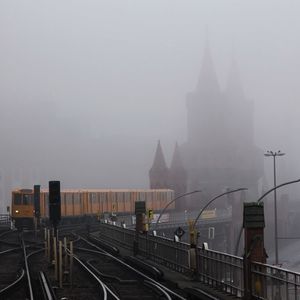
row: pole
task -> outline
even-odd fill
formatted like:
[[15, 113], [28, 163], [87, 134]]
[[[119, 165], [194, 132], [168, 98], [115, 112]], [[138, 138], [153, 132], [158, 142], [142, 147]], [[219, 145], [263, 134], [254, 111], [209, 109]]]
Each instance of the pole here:
[[47, 239], [48, 241], [47, 234], [47, 230], [45, 227], [44, 232], [44, 238], [45, 252], [45, 257], [48, 258], [48, 246]]
[[48, 241], [47, 239], [48, 248], [47, 246], [48, 254], [48, 259], [51, 264], [51, 234], [49, 229], [47, 229], [47, 234], [48, 232], [47, 237]]
[[54, 257], [55, 277], [56, 282], [58, 279], [58, 270], [57, 255], [57, 242], [56, 237], [53, 237], [53, 243]]
[[[284, 186], [300, 182], [300, 179], [296, 179], [298, 180], [295, 180], [283, 183], [275, 187], [274, 187], [263, 194], [256, 202], [259, 203], [269, 194], [275, 190]], [[242, 235], [243, 227], [241, 227], [240, 230], [239, 237], [237, 243], [236, 242], [235, 253], [233, 254], [237, 255], [237, 251], [239, 247], [240, 240]]]
[[167, 204], [163, 209], [160, 214], [155, 224], [155, 229], [157, 229], [158, 224], [161, 217], [166, 210], [172, 203], [181, 198], [185, 196], [186, 196], [196, 193], [201, 192], [201, 190], [196, 190], [194, 191], [185, 193], [173, 199], [168, 203]]
[[59, 241], [59, 285], [61, 289], [62, 287], [63, 271], [62, 262], [62, 241]]
[[64, 237], [64, 249], [65, 257], [64, 255], [65, 259], [64, 265], [65, 271], [68, 267], [68, 262], [67, 247], [67, 239], [68, 238]]
[[[277, 218], [277, 195], [276, 191], [277, 191], [275, 188], [274, 193], [274, 215], [275, 225], [274, 223], [275, 229], [275, 237], [274, 235], [275, 241], [275, 265], [278, 265], [278, 260], [279, 262], [278, 255], [278, 235]], [[277, 186], [276, 181], [276, 155], [273, 155], [273, 162], [274, 180], [274, 187], [276, 187]]]
[[273, 156], [273, 166], [274, 186], [274, 230], [275, 250], [275, 265], [278, 265], [279, 261], [278, 256], [278, 231], [277, 212], [277, 196], [276, 189], [277, 185], [276, 180], [276, 156], [282, 156], [286, 154], [284, 152], [283, 154], [280, 150], [276, 152], [271, 151], [267, 151], [267, 153], [263, 154], [267, 157]]
[[193, 230], [195, 227], [197, 222], [204, 211], [210, 204], [219, 198], [225, 195], [233, 193], [240, 191], [249, 190], [246, 188], [238, 188], [240, 189], [230, 190], [225, 192], [211, 199], [200, 211], [193, 224]]
[[70, 283], [72, 287], [73, 281], [73, 241], [70, 241]]

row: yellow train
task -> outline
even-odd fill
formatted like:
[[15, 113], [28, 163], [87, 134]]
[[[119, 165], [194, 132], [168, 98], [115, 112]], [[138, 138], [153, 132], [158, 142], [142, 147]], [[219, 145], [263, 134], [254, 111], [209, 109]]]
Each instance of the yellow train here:
[[[161, 210], [169, 202], [174, 198], [174, 191], [167, 189], [127, 190], [123, 189], [71, 189], [61, 191], [61, 217], [70, 219], [85, 216], [98, 216], [104, 213], [111, 213], [119, 215], [124, 214], [134, 214], [135, 206], [135, 201], [146, 201], [146, 209], [151, 209], [154, 211]], [[16, 226], [17, 227], [32, 226], [34, 218], [34, 196], [33, 189], [17, 189], [12, 191], [12, 197], [11, 214]], [[49, 216], [49, 194], [48, 190], [40, 190], [40, 211], [41, 219], [47, 219]], [[175, 207], [171, 205], [171, 210]]]

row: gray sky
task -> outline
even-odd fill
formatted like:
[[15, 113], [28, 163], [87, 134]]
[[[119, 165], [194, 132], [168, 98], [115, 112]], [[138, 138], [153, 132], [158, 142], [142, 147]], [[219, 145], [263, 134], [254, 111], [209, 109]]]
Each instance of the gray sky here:
[[[0, 0], [0, 100], [2, 104], [1, 115], [12, 107], [6, 103], [28, 103], [28, 107], [52, 103], [60, 116], [79, 119], [84, 132], [98, 138], [111, 137], [133, 140], [137, 138], [149, 141], [146, 159], [136, 172], [137, 183], [141, 179], [147, 185], [147, 166], [151, 164], [157, 140], [161, 139], [169, 162], [175, 141], [184, 142], [186, 138], [186, 94], [194, 89], [200, 69], [207, 33], [220, 84], [224, 89], [233, 53], [239, 65], [241, 77], [247, 97], [255, 101], [255, 135], [257, 145], [263, 149], [281, 150], [288, 153], [279, 164], [282, 180], [300, 178], [299, 138], [300, 52], [300, 2], [287, 0], [253, 0], [249, 1], [199, 0], [160, 0], [78, 1], [74, 0], [54, 1], [26, 1]], [[266, 170], [272, 169], [271, 162], [266, 162]]]

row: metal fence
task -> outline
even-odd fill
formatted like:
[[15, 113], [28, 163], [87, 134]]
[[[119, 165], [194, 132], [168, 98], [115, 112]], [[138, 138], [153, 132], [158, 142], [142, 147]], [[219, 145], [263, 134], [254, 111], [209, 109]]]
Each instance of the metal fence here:
[[[198, 280], [212, 287], [239, 298], [243, 297], [244, 293], [244, 275], [243, 258], [216, 251], [202, 249], [198, 247], [194, 252], [195, 253], [196, 267], [192, 271], [191, 264], [191, 258], [192, 252], [189, 244], [178, 242], [161, 237], [139, 234], [138, 238], [139, 254], [158, 263], [162, 264], [173, 270], [183, 273], [192, 273], [197, 276]], [[265, 264], [255, 263], [251, 263], [251, 275], [252, 299], [296, 300], [300, 300], [300, 273], [293, 272], [285, 269]], [[133, 245], [137, 238], [135, 231], [131, 229], [127, 229], [106, 224], [101, 224], [100, 229], [101, 235], [106, 239], [128, 249], [133, 249]]]
[[100, 228], [101, 235], [106, 239], [111, 241], [128, 249], [133, 249], [133, 245], [135, 241], [138, 243], [139, 254], [152, 260], [156, 262], [164, 265], [176, 271], [184, 273], [190, 270], [189, 265], [189, 245], [184, 243], [174, 243], [173, 240], [161, 237], [152, 236], [145, 234], [138, 234], [137, 236], [135, 230], [122, 228], [120, 227], [104, 224]]
[[226, 293], [239, 297], [243, 296], [244, 285], [243, 262], [243, 258], [215, 251], [197, 248], [197, 274], [200, 281]]
[[257, 263], [251, 263], [252, 295], [258, 299], [293, 300], [300, 300], [300, 274], [292, 271], [269, 265]]
[[175, 243], [173, 240], [161, 237], [157, 237], [148, 235], [139, 235], [138, 239], [139, 251], [140, 254], [156, 262], [164, 265], [171, 269], [181, 273], [185, 273], [190, 271], [189, 262], [189, 245], [184, 243]]
[[116, 243], [116, 244], [128, 249], [132, 249], [133, 247], [134, 240], [135, 234], [135, 230], [130, 229], [126, 229], [121, 227], [105, 224], [100, 224], [102, 225], [98, 228], [101, 234], [104, 238], [109, 240], [112, 242]]
[[8, 214], [0, 214], [0, 225], [9, 225], [11, 220], [10, 215]]

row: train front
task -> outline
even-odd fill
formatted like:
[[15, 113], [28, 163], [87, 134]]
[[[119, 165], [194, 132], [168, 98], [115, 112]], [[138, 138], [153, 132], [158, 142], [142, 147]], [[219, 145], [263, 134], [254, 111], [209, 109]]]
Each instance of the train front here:
[[19, 189], [12, 191], [12, 203], [11, 207], [12, 207], [11, 215], [15, 225], [18, 229], [25, 228], [32, 228], [34, 223], [34, 201], [33, 190], [31, 189]]

